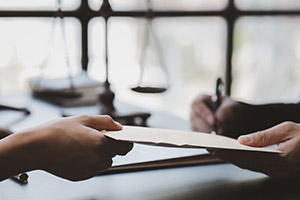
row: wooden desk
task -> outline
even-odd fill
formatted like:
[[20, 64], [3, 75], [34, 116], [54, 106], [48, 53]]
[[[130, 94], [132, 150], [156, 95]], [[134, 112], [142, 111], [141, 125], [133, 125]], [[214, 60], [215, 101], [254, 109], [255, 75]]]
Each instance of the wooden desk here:
[[[52, 175], [42, 171], [29, 172], [29, 183], [26, 185], [19, 185], [11, 180], [7, 180], [0, 182], [0, 199], [9, 200], [51, 200], [120, 200], [158, 200], [162, 199], [167, 200], [211, 199], [213, 200], [256, 199], [260, 199], [264, 200], [269, 199], [300, 199], [300, 193], [299, 186], [300, 181], [282, 181], [271, 179], [261, 174], [243, 170], [230, 164], [220, 164], [216, 165], [197, 166], [137, 172], [99, 176], [82, 182], [72, 182], [58, 178]], [[36, 100], [32, 100], [29, 105], [32, 115], [26, 119], [13, 126], [14, 130], [18, 130], [38, 124], [58, 117], [60, 113], [58, 107]], [[155, 114], [151, 120], [149, 125], [163, 126], [173, 128], [172, 125], [176, 123], [177, 128], [185, 129], [189, 124], [175, 117], [168, 116], [164, 116], [163, 124], [159, 124], [161, 115]]]

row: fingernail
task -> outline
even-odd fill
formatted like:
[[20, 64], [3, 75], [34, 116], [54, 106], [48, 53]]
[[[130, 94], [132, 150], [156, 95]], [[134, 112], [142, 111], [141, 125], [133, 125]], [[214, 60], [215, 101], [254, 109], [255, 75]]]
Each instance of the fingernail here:
[[120, 122], [115, 121], [114, 120], [115, 124], [116, 124], [121, 127], [123, 126], [119, 123]]
[[243, 135], [245, 136], [240, 136], [238, 139], [239, 142], [244, 144], [248, 144], [252, 142], [252, 136], [250, 135]]

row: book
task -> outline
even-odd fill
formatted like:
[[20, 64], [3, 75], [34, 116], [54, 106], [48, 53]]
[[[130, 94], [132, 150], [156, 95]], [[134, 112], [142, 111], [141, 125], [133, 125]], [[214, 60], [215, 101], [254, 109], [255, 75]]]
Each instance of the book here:
[[70, 106], [91, 105], [96, 104], [98, 100], [97, 90], [104, 84], [98, 81], [92, 80], [84, 70], [81, 73], [73, 77], [53, 78], [39, 78], [31, 80], [29, 84], [34, 96], [41, 99], [63, 106]]
[[213, 155], [209, 154], [204, 154], [194, 155], [179, 157], [171, 158], [155, 160], [125, 164], [119, 165], [114, 165], [109, 169], [106, 171], [100, 173], [99, 175], [122, 173], [141, 171], [160, 169], [171, 168], [183, 167], [199, 165], [205, 165], [218, 164], [227, 163], [224, 161], [214, 157]]

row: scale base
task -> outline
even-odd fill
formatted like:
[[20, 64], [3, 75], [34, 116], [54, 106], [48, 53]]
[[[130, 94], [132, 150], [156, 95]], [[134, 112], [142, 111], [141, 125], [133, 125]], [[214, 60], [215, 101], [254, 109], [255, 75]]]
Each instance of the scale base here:
[[115, 120], [124, 125], [141, 126], [147, 127], [147, 121], [151, 114], [133, 106], [123, 103], [118, 103], [117, 106], [117, 111], [114, 111], [110, 113], [106, 113], [100, 112], [98, 111], [101, 110], [101, 106], [97, 105], [92, 106], [72, 107], [63, 108], [62, 111], [62, 115], [63, 117], [67, 117], [77, 115], [108, 115], [112, 117]]

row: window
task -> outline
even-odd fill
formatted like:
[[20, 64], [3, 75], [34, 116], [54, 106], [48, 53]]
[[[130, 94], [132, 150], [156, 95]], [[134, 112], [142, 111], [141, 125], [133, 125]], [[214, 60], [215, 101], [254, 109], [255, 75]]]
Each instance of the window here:
[[246, 10], [299, 10], [300, 8], [300, 2], [296, 0], [236, 0], [236, 4], [239, 9]]
[[300, 39], [299, 35], [300, 31], [300, 17], [286, 17], [282, 16], [272, 17], [243, 17], [238, 20], [236, 24], [235, 33], [233, 64], [233, 76], [232, 95], [237, 98], [249, 101], [255, 103], [282, 102], [298, 102], [300, 98]]
[[[0, 10], [5, 10], [52, 10], [56, 10], [57, 8], [57, 0], [42, 0], [44, 1], [36, 0], [1, 0]], [[73, 10], [77, 9], [80, 5], [80, 0], [63, 0], [62, 3], [62, 9], [65, 10]]]
[[[191, 100], [200, 92], [209, 92], [213, 91], [213, 85], [216, 77], [223, 76], [224, 71], [226, 40], [226, 23], [221, 17], [213, 17], [199, 18], [195, 17], [181, 18], [158, 18], [153, 21], [153, 29], [162, 46], [162, 55], [165, 61], [168, 73], [170, 76], [170, 86], [166, 94], [160, 95], [152, 95], [138, 94], [130, 91], [130, 88], [138, 83], [141, 68], [139, 63], [145, 28], [147, 24], [145, 19], [124, 17], [115, 17], [109, 21], [109, 35], [110, 79], [113, 84], [117, 97], [124, 101], [130, 102], [136, 105], [146, 106], [151, 109], [162, 110], [160, 109], [174, 110], [178, 113], [184, 113], [187, 117]], [[105, 81], [105, 67], [104, 50], [103, 45], [98, 45], [104, 43], [104, 20], [101, 18], [94, 18], [90, 24], [90, 60], [89, 65], [90, 75], [95, 79]], [[149, 64], [145, 66], [145, 74], [144, 79], [148, 79], [148, 84], [159, 84], [165, 80], [165, 78], [158, 60], [159, 55], [155, 54], [156, 49], [151, 44], [151, 39], [149, 44], [154, 55], [146, 54]], [[151, 62], [153, 66], [151, 71]]]
[[[171, 111], [182, 116], [188, 117], [190, 102], [199, 93], [213, 93], [215, 79], [221, 75], [226, 81], [226, 92], [236, 98], [258, 103], [278, 101], [297, 101], [300, 97], [298, 75], [300, 52], [299, 26], [300, 4], [297, 0], [164, 0], [152, 0], [154, 18], [152, 23], [155, 34], [161, 44], [161, 55], [158, 55], [153, 45], [149, 44], [149, 51], [147, 59], [148, 78], [154, 83], [167, 80], [158, 62], [159, 56], [164, 58], [169, 76], [169, 90], [163, 95], [143, 95], [132, 92], [129, 88], [137, 84], [139, 78], [140, 66], [139, 59], [147, 22], [145, 17], [147, 10], [147, 0], [109, 0], [112, 10], [108, 25], [110, 72], [110, 79], [119, 99], [152, 109]], [[56, 0], [46, 0], [42, 1], [32, 0], [4, 0], [0, 7], [0, 22], [1, 28], [0, 39], [1, 43], [0, 52], [0, 93], [5, 94], [9, 91], [27, 90], [23, 86], [27, 79], [40, 73], [38, 67], [46, 55], [50, 55], [46, 70], [47, 75], [61, 75], [69, 73], [65, 66], [59, 25], [56, 26], [54, 35], [55, 41], [52, 46], [52, 53], [47, 54], [49, 48], [48, 41], [55, 11], [57, 7]], [[104, 21], [99, 10], [102, 4], [102, 0], [63, 0], [63, 12], [66, 17], [67, 44], [72, 64], [72, 73], [77, 73], [81, 68], [86, 69], [93, 78], [104, 81]], [[12, 74], [22, 82], [7, 84], [7, 74]]]

